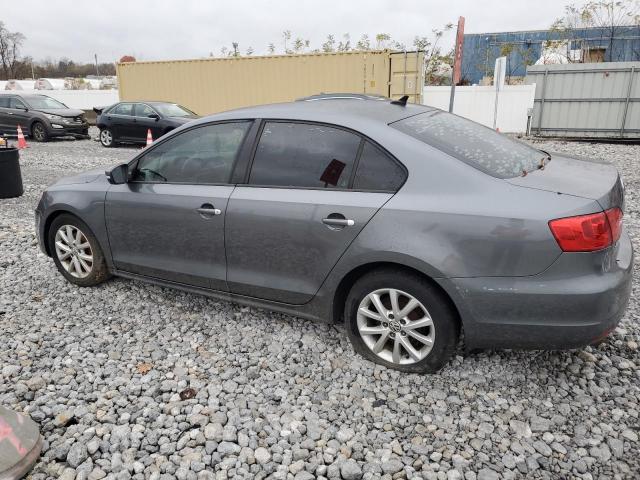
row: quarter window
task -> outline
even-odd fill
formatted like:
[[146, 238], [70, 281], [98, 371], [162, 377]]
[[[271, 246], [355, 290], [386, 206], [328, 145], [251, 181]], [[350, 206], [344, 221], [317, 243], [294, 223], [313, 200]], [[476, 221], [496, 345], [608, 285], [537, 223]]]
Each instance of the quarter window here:
[[9, 108], [10, 102], [10, 97], [0, 95], [0, 108]]
[[349, 182], [360, 143], [360, 137], [343, 130], [322, 125], [300, 123], [266, 122], [256, 151], [249, 182], [255, 185], [347, 189]]
[[229, 183], [234, 163], [251, 123], [252, 122], [239, 122], [210, 125], [192, 129], [177, 135], [160, 144], [141, 157], [136, 168], [133, 173], [133, 181], [143, 182], [170, 183], [206, 184]]
[[128, 103], [124, 103], [116, 106], [111, 113], [116, 115], [133, 116], [133, 104]]
[[397, 191], [404, 181], [406, 175], [404, 170], [396, 161], [391, 158], [379, 148], [370, 142], [366, 142], [361, 155], [356, 172], [353, 188], [361, 190]]

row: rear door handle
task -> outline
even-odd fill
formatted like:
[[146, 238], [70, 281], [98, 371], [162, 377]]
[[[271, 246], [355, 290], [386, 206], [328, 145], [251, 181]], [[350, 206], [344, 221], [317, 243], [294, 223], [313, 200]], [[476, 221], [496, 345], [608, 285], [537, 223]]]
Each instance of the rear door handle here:
[[355, 224], [354, 220], [350, 219], [334, 218], [325, 218], [321, 220], [325, 225], [334, 226], [339, 226], [343, 227], [350, 226], [356, 225]]

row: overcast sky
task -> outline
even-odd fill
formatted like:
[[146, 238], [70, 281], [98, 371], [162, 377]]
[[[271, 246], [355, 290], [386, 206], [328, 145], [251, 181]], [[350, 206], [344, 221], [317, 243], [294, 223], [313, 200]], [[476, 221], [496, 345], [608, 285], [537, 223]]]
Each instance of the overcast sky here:
[[[546, 28], [563, 12], [563, 0], [410, 0], [208, 0], [82, 0], [30, 0], [21, 7], [12, 2], [12, 7], [3, 9], [0, 18], [10, 31], [20, 31], [27, 37], [22, 52], [36, 59], [67, 57], [77, 61], [93, 61], [93, 54], [97, 52], [100, 62], [114, 61], [126, 54], [132, 54], [139, 60], [207, 57], [210, 51], [219, 56], [222, 46], [230, 47], [233, 41], [237, 41], [243, 54], [250, 45], [258, 55], [266, 53], [268, 44], [273, 41], [279, 51], [283, 49], [282, 32], [290, 29], [293, 38], [298, 36], [311, 41], [312, 48], [319, 47], [330, 32], [340, 39], [344, 33], [349, 32], [353, 43], [365, 32], [372, 38], [377, 33], [389, 33], [396, 40], [410, 45], [414, 36], [425, 35], [462, 15], [466, 17], [466, 33], [475, 33]], [[453, 34], [444, 41], [447, 47], [453, 42]]]

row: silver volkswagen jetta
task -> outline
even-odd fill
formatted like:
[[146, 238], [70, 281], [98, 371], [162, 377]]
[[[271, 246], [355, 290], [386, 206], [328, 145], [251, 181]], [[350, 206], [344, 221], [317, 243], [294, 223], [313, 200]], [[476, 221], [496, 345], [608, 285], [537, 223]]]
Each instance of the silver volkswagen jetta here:
[[344, 323], [355, 350], [374, 362], [409, 372], [433, 372], [445, 365], [464, 329], [466, 348], [572, 348], [599, 341], [620, 321], [630, 295], [633, 248], [622, 222], [624, 199], [623, 182], [614, 166], [543, 152], [467, 120], [433, 108], [368, 97], [334, 98], [329, 97], [236, 110], [194, 121], [166, 135], [129, 162], [106, 172], [94, 171], [62, 179], [45, 190], [35, 214], [40, 245], [67, 280], [81, 286], [94, 286], [114, 274], [319, 320]]

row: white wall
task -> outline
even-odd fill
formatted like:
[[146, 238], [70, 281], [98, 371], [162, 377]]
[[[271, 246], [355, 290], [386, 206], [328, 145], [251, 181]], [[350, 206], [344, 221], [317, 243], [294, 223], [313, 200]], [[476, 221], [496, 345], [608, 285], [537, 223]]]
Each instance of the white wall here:
[[[499, 93], [497, 125], [501, 132], [508, 133], [526, 133], [527, 119], [527, 110], [534, 106], [535, 84], [532, 85], [505, 85], [504, 89]], [[492, 128], [494, 118], [495, 90], [494, 86], [457, 86], [455, 92], [454, 113]], [[423, 103], [447, 111], [449, 106], [450, 86], [425, 86], [423, 92]]]
[[110, 105], [119, 101], [118, 90], [20, 90], [19, 94], [35, 94], [46, 95], [55, 99], [65, 104], [70, 108], [86, 110], [90, 110], [94, 107], [102, 107]]

